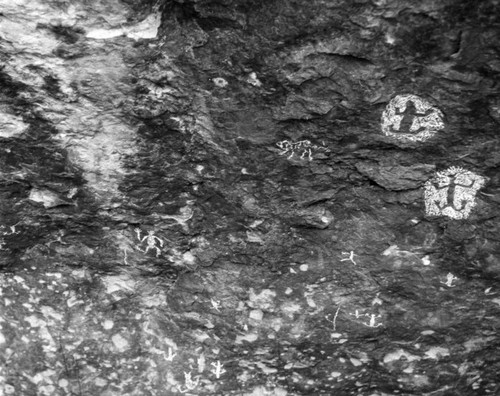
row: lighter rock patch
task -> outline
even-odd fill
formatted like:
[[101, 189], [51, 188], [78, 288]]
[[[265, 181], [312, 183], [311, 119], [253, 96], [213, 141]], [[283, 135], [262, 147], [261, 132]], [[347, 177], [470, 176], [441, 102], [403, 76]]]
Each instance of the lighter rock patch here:
[[111, 339], [116, 349], [120, 352], [125, 352], [129, 347], [129, 343], [124, 337], [119, 334], [114, 334]]
[[21, 117], [6, 113], [0, 110], [0, 137], [4, 138], [8, 138], [16, 136], [22, 134], [29, 126], [22, 121]]

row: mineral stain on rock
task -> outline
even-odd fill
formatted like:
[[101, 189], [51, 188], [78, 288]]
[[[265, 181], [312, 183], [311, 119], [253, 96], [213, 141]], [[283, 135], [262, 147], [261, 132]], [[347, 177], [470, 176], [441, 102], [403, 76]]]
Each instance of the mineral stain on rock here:
[[497, 1], [346, 1], [147, 0], [79, 1], [0, 0], [0, 352], [0, 394], [11, 395], [315, 395], [494, 395], [500, 393], [498, 351], [500, 252], [498, 239], [500, 206], [498, 89], [500, 8]]

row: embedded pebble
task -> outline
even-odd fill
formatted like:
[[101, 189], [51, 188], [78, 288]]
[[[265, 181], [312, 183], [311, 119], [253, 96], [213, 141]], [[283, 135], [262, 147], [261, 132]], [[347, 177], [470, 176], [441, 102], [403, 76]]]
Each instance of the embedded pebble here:
[[249, 318], [257, 321], [261, 321], [263, 318], [263, 312], [260, 310], [251, 310], [249, 314]]
[[228, 84], [228, 83], [225, 79], [220, 77], [217, 77], [212, 80], [215, 85], [220, 88], [223, 88], [227, 86]]
[[58, 381], [58, 385], [63, 388], [64, 388], [68, 387], [69, 383], [69, 381], [65, 379], [61, 379]]
[[115, 334], [112, 338], [112, 341], [115, 347], [118, 351], [122, 352], [126, 351], [129, 347], [129, 343], [128, 342], [124, 337], [119, 334]]
[[102, 325], [104, 329], [109, 330], [109, 329], [113, 328], [114, 324], [114, 322], [112, 320], [106, 319], [103, 323]]

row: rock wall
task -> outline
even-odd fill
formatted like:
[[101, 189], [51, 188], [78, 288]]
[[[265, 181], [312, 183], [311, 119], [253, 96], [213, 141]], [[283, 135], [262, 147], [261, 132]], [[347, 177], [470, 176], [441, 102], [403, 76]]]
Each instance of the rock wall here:
[[500, 4], [495, 0], [404, 1], [400, 0], [142, 0], [61, 1], [57, 0], [0, 0], [0, 396], [7, 395], [341, 395], [490, 395], [499, 394], [500, 217], [500, 87]]

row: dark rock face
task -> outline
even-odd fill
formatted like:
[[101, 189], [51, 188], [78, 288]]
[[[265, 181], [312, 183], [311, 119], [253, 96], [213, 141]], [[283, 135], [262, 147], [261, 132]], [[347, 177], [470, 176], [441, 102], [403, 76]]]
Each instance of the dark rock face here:
[[500, 5], [497, 0], [401, 1], [184, 0], [0, 1], [0, 210], [0, 395], [36, 395], [494, 395], [499, 393], [500, 226], [500, 87]]

